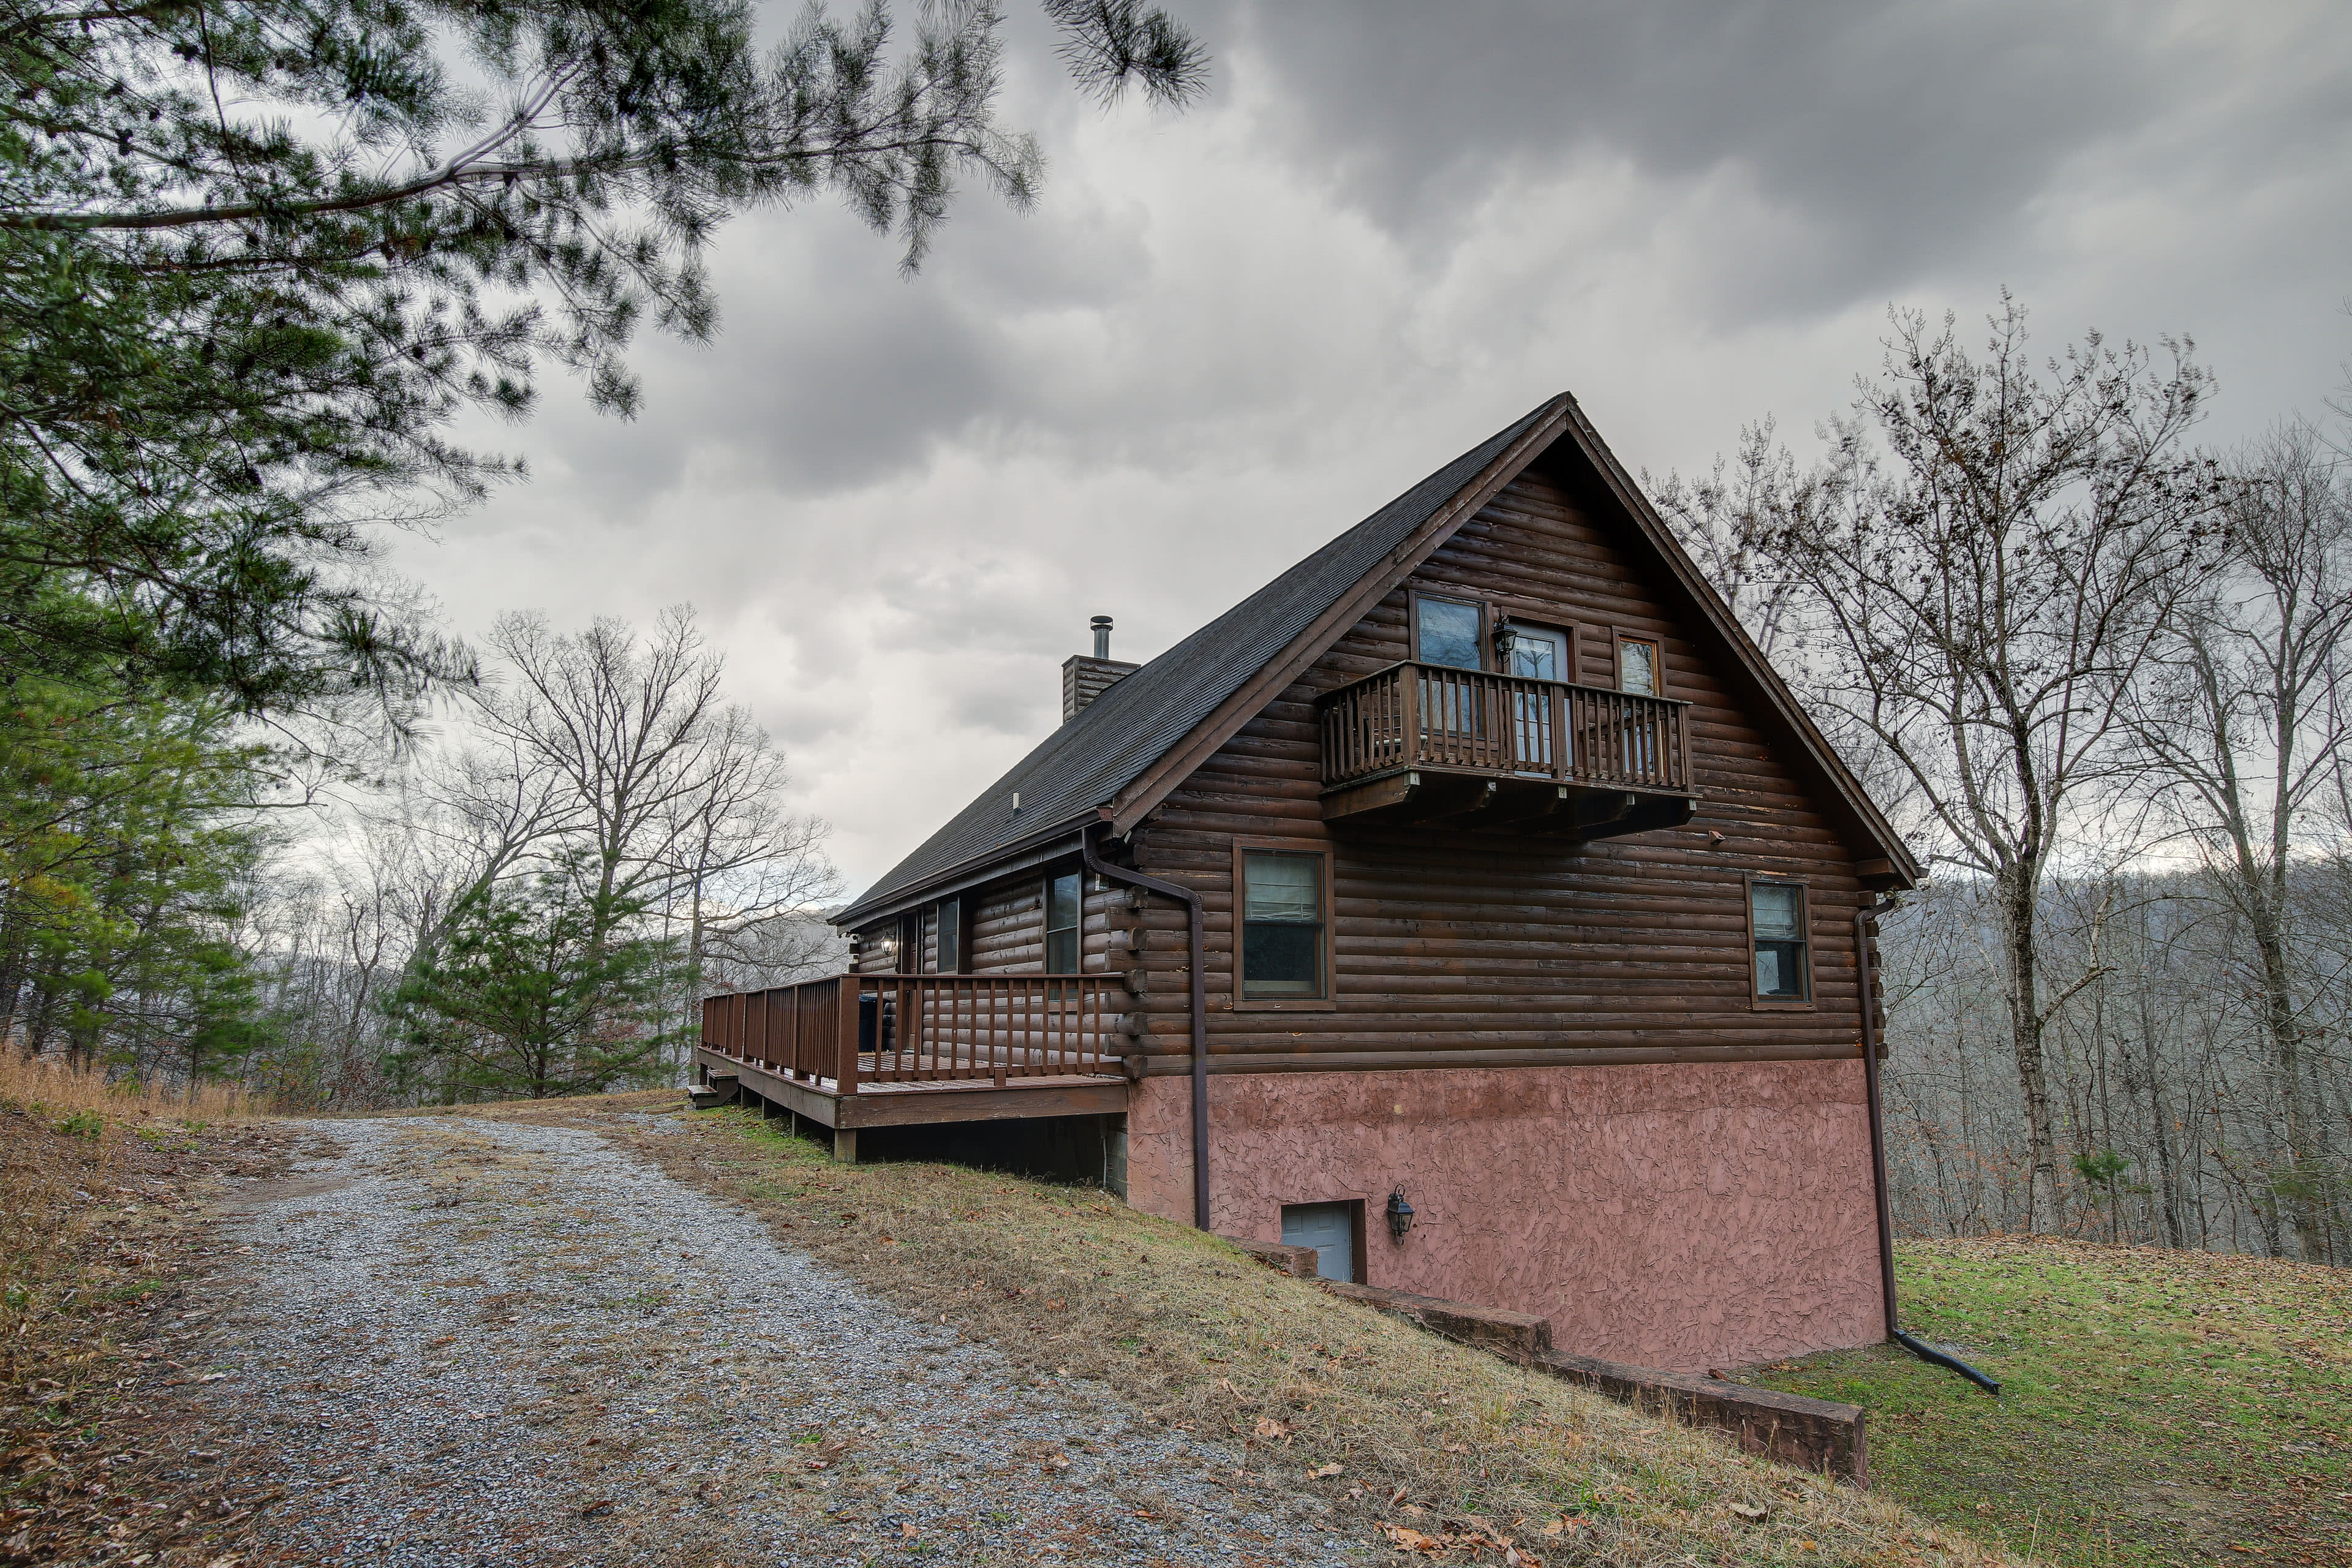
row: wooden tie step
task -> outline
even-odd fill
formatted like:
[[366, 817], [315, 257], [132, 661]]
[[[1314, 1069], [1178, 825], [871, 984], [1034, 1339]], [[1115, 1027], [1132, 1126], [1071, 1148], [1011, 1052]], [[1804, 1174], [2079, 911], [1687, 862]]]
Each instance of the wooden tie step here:
[[693, 1109], [709, 1109], [735, 1097], [740, 1089], [740, 1076], [730, 1072], [709, 1072], [704, 1084], [688, 1086], [687, 1092]]

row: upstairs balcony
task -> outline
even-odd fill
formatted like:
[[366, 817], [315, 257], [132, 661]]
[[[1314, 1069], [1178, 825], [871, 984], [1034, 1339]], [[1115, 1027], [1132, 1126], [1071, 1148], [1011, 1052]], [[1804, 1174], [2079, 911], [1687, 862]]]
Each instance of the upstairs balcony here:
[[1401, 826], [1415, 824], [1585, 840], [1680, 825], [1694, 812], [1686, 702], [1603, 689], [1406, 661], [1388, 667], [1320, 700], [1324, 817], [1332, 824]]

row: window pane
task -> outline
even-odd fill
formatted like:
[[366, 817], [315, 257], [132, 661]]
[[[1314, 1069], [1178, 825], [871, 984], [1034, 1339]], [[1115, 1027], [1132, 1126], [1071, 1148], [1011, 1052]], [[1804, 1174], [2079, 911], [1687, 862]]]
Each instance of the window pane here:
[[961, 973], [962, 968], [961, 947], [961, 901], [957, 900], [941, 900], [936, 908], [936, 921], [938, 956], [937, 969], [942, 973]]
[[1425, 663], [1473, 669], [1483, 668], [1479, 646], [1480, 612], [1475, 605], [1426, 598], [1418, 601], [1419, 643], [1418, 659]]
[[1252, 995], [1315, 995], [1319, 994], [1320, 924], [1266, 921], [1252, 921], [1245, 925], [1244, 962], [1247, 993]]
[[1757, 883], [1751, 885], [1754, 931], [1758, 941], [1775, 940], [1797, 941], [1804, 936], [1799, 926], [1801, 893], [1796, 886]]
[[1081, 913], [1080, 875], [1073, 873], [1051, 878], [1047, 881], [1045, 971], [1052, 973], [1076, 973], [1079, 972], [1079, 928]]
[[1803, 965], [1804, 945], [1797, 942], [1759, 942], [1756, 952], [1757, 994], [1768, 998], [1802, 1000], [1805, 996]]
[[1245, 920], [1314, 921], [1319, 917], [1319, 857], [1250, 853], [1244, 858], [1246, 886]]
[[1564, 637], [1559, 633], [1520, 627], [1516, 629], [1508, 673], [1521, 678], [1549, 680], [1565, 679]]
[[1630, 693], [1655, 695], [1658, 689], [1655, 645], [1647, 642], [1627, 641], [1620, 644], [1621, 671], [1621, 689]]

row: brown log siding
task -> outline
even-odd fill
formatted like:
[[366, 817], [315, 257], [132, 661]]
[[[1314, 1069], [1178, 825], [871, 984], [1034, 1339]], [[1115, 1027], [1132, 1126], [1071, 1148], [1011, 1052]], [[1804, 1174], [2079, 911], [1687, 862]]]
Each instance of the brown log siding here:
[[[964, 973], [1042, 973], [1045, 962], [1045, 889], [1047, 877], [1078, 868], [1072, 863], [1027, 870], [1015, 877], [962, 893], [971, 904], [971, 947]], [[1119, 890], [1097, 887], [1089, 878], [1082, 890], [1081, 972], [1098, 973], [1104, 971], [1114, 931], [1130, 929], [1136, 921]], [[858, 973], [885, 973], [888, 971], [878, 940], [898, 929], [896, 918], [863, 928]], [[938, 954], [937, 903], [923, 905], [922, 973], [935, 970]]]
[[[1555, 479], [1533, 468], [1511, 484], [1171, 796], [1134, 840], [1138, 868], [1198, 889], [1205, 903], [1211, 1048], [1223, 1068], [1494, 1061], [1857, 1055], [1859, 1032], [1851, 915], [1864, 900], [1850, 853], [1708, 669], [1633, 565]], [[1655, 640], [1662, 650], [1665, 695], [1689, 700], [1698, 816], [1687, 826], [1575, 847], [1544, 839], [1401, 828], [1327, 829], [1322, 820], [1316, 698], [1405, 657], [1412, 590], [1500, 600], [1515, 617], [1576, 627], [1576, 678], [1591, 684], [1613, 683], [1617, 632]], [[1336, 1005], [1327, 1012], [1233, 1012], [1233, 837], [1281, 838], [1335, 855]], [[1759, 1011], [1751, 1004], [1744, 879], [1754, 874], [1799, 877], [1809, 882], [1814, 1009]], [[1150, 1050], [1171, 1059], [1184, 1051], [1182, 913], [1156, 900], [1141, 919]]]

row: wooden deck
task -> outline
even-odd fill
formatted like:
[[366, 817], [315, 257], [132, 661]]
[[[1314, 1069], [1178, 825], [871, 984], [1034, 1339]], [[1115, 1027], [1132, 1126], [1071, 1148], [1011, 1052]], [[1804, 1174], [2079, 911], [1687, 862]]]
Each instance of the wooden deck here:
[[1328, 695], [1319, 704], [1324, 820], [1395, 826], [1413, 824], [1591, 839], [1677, 825], [1689, 819], [1697, 796], [1691, 787], [1687, 702], [1593, 687], [1401, 661]]
[[706, 998], [696, 1065], [705, 1082], [726, 1084], [845, 1135], [860, 1128], [1124, 1112], [1129, 1087], [1115, 1047], [1122, 1043], [1128, 994], [1110, 975], [893, 974], [839, 974], [801, 984]]

